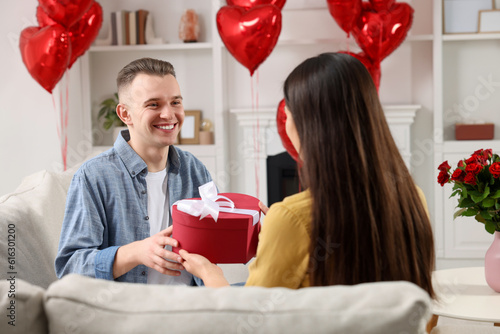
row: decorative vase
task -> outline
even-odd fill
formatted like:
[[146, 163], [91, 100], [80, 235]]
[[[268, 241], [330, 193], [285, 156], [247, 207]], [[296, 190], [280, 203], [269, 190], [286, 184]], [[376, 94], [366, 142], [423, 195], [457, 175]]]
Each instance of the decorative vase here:
[[197, 42], [199, 37], [200, 27], [197, 13], [193, 9], [189, 9], [182, 15], [179, 27], [179, 37], [183, 42], [188, 43]]
[[491, 245], [487, 251], [485, 255], [485, 276], [487, 284], [496, 292], [500, 292], [500, 231], [495, 231], [494, 235], [494, 239]]

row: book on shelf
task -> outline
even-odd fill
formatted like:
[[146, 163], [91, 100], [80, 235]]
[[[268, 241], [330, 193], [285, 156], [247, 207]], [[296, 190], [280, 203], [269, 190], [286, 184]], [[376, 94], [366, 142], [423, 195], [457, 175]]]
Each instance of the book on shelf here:
[[146, 44], [145, 35], [146, 21], [149, 14], [149, 11], [145, 10], [138, 10], [137, 13], [137, 33], [138, 43], [136, 44]]
[[136, 13], [134, 12], [129, 12], [129, 39], [130, 45], [136, 45], [137, 43], [137, 38], [136, 19]]
[[154, 36], [152, 18], [148, 10], [141, 9], [136, 11], [128, 11], [124, 10], [116, 11], [111, 13], [111, 20], [110, 24], [111, 28], [111, 45], [125, 45], [148, 44], [162, 44], [162, 39]]

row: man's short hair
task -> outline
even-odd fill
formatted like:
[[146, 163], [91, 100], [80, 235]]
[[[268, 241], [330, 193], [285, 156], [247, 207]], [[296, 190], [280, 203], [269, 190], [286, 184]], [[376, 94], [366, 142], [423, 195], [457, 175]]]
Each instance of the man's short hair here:
[[127, 65], [118, 73], [117, 80], [117, 84], [118, 94], [120, 94], [120, 91], [125, 87], [131, 84], [137, 75], [141, 73], [158, 76], [162, 77], [168, 75], [176, 76], [174, 68], [172, 64], [166, 61], [150, 58], [141, 58], [131, 62]]

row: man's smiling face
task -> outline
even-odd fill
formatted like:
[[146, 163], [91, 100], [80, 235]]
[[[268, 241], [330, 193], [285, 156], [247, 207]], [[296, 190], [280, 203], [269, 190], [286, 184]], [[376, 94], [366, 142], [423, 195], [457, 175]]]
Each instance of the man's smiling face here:
[[179, 85], [175, 77], [171, 75], [162, 76], [150, 75], [141, 73], [137, 75], [129, 86], [124, 88], [120, 93], [121, 101], [119, 108], [125, 109], [125, 122], [128, 126], [131, 138], [130, 144], [136, 149], [151, 147], [162, 148], [174, 144], [184, 120], [184, 109]]

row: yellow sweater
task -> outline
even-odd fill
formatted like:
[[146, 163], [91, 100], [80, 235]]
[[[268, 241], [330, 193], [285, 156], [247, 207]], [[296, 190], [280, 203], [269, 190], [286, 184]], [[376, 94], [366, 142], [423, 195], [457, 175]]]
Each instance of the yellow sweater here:
[[309, 248], [311, 236], [311, 198], [308, 190], [288, 197], [281, 202], [273, 204], [267, 214], [259, 236], [259, 242], [256, 257], [249, 267], [250, 274], [246, 286], [280, 287], [297, 288], [309, 286], [309, 278], [306, 274], [309, 260]]
[[[259, 243], [255, 260], [249, 266], [249, 277], [245, 286], [284, 287], [295, 289], [310, 286], [309, 277], [307, 272], [309, 259], [309, 249], [311, 237], [311, 213], [312, 201], [309, 191], [305, 191], [288, 197], [281, 202], [272, 205], [266, 217], [259, 236]], [[425, 197], [421, 189], [417, 186], [417, 191], [427, 212], [427, 206]]]

